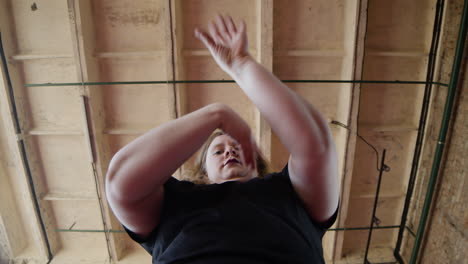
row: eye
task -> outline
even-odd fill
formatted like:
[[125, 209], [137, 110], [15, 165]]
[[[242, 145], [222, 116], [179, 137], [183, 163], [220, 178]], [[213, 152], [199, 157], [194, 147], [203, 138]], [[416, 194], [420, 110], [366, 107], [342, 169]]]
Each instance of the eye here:
[[220, 150], [218, 150], [214, 152], [214, 155], [218, 155], [222, 154], [222, 151]]

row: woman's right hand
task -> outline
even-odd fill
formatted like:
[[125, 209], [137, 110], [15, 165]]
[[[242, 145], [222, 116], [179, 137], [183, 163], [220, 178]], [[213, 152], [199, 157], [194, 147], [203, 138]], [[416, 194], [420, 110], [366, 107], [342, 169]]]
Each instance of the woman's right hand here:
[[243, 63], [251, 57], [248, 51], [248, 43], [245, 22], [241, 22], [238, 29], [230, 16], [226, 17], [219, 15], [217, 15], [216, 20], [208, 24], [209, 33], [199, 29], [195, 29], [195, 36], [204, 43], [219, 66], [226, 72], [232, 75], [236, 68], [241, 67]]
[[241, 118], [232, 108], [224, 104], [218, 103], [217, 106], [220, 110], [221, 116], [221, 123], [219, 128], [228, 134], [236, 140], [240, 145], [244, 154], [245, 161], [247, 166], [252, 169], [256, 169], [256, 154], [258, 150], [256, 143], [250, 128], [246, 121]]

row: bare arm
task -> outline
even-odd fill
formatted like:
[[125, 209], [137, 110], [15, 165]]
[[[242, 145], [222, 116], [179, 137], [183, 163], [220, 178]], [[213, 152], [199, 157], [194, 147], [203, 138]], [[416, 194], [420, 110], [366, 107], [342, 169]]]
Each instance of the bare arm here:
[[[153, 129], [124, 147], [112, 158], [106, 178], [106, 190], [107, 198], [117, 218], [129, 229], [143, 237], [149, 234], [157, 225], [164, 195], [163, 185], [171, 176], [192, 154], [196, 152], [215, 129], [220, 128], [231, 134], [247, 150], [253, 147], [249, 145], [250, 139], [250, 129], [244, 121], [227, 106], [220, 104], [212, 104], [179, 118], [166, 123]], [[246, 157], [248, 163], [253, 163], [253, 157]]]
[[338, 167], [335, 147], [331, 133], [325, 118], [314, 108], [280, 81], [271, 73], [251, 58], [246, 57], [244, 62], [234, 70], [233, 77], [247, 95], [258, 108], [273, 130], [291, 154], [289, 161], [289, 172], [293, 186], [306, 205], [311, 216], [318, 222], [324, 222], [335, 212], [338, 202]]
[[319, 222], [325, 221], [335, 212], [338, 202], [337, 156], [334, 143], [326, 121], [319, 112], [307, 103], [251, 57], [247, 50], [247, 40], [245, 24], [241, 24], [238, 31], [231, 18], [217, 17], [216, 24], [210, 24], [210, 34], [197, 30], [195, 34], [207, 47], [220, 67], [228, 73], [239, 84], [241, 88], [256, 106], [291, 154], [289, 161], [289, 171], [294, 188], [305, 204], [310, 216]]

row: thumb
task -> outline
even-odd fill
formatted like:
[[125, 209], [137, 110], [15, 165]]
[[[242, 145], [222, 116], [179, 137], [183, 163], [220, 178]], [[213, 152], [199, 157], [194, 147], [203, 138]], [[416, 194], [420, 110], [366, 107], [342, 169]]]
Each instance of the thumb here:
[[202, 41], [205, 46], [210, 50], [215, 46], [215, 44], [212, 38], [205, 32], [201, 31], [197, 28], [195, 30], [195, 37]]

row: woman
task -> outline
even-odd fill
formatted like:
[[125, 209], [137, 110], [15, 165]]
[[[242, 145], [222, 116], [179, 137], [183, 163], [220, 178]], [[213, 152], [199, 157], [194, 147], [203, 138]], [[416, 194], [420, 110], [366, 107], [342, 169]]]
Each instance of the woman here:
[[[131, 237], [145, 248], [153, 257], [154, 263], [323, 263], [321, 239], [325, 231], [335, 221], [338, 204], [337, 158], [334, 143], [326, 121], [321, 114], [254, 60], [248, 52], [247, 36], [245, 23], [241, 23], [238, 29], [230, 17], [218, 16], [215, 22], [209, 24], [209, 33], [195, 29], [195, 36], [203, 42], [219, 66], [233, 78], [259, 110], [291, 155], [283, 171], [258, 177], [256, 157], [257, 149], [248, 126], [231, 108], [222, 104], [212, 104], [155, 128], [124, 147], [111, 160], [106, 179], [107, 197], [113, 211]], [[179, 181], [170, 176], [192, 155], [197, 151], [216, 129], [223, 131], [218, 135], [212, 135], [206, 146], [199, 172], [206, 174], [212, 184], [196, 185], [187, 181]]]

